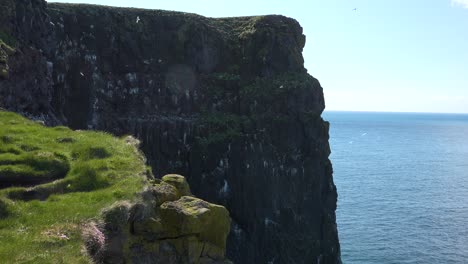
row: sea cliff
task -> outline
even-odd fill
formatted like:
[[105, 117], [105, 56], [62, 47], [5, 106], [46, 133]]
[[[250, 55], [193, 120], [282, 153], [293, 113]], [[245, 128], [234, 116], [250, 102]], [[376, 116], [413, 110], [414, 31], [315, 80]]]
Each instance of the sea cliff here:
[[172, 172], [185, 175], [194, 194], [207, 201], [224, 205], [229, 210], [232, 222], [227, 244], [227, 257], [237, 263], [341, 263], [335, 215], [337, 194], [332, 175], [332, 166], [329, 160], [328, 125], [321, 117], [324, 106], [323, 90], [318, 81], [308, 74], [303, 64], [302, 50], [306, 42], [301, 26], [293, 19], [278, 15], [234, 18], [208, 18], [193, 14], [153, 10], [119, 8], [88, 5], [48, 4], [39, 0], [0, 0], [5, 7], [1, 10], [0, 87], [0, 106], [46, 122], [50, 125], [63, 124], [75, 129], [91, 129], [107, 131], [118, 135], [131, 134], [141, 140], [142, 148], [157, 178]]

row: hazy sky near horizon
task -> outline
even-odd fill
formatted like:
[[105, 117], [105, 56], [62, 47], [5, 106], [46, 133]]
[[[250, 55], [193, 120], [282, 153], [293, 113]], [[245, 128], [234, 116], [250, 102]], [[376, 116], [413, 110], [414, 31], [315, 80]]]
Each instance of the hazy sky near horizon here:
[[439, 112], [468, 113], [468, 0], [279, 0], [172, 0], [168, 1], [146, 0], [55, 0], [50, 2], [90, 3], [106, 5], [171, 10], [195, 13], [211, 17], [241, 16], [271, 14], [281, 14], [297, 19], [303, 27], [307, 39], [304, 51], [305, 65], [311, 75], [319, 79], [324, 89], [327, 110], [378, 111], [415, 112]]

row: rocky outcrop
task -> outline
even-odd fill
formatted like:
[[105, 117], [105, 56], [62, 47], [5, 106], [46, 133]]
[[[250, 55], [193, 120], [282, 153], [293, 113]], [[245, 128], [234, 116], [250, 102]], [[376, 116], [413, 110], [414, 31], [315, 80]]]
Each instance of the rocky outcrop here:
[[335, 217], [337, 195], [329, 159], [328, 124], [320, 116], [324, 108], [323, 92], [319, 82], [304, 70], [302, 53], [306, 38], [296, 20], [281, 16], [268, 16], [214, 19], [191, 14], [153, 10], [129, 9], [84, 5], [46, 4], [38, 0], [16, 1], [9, 14], [8, 35], [17, 40], [15, 53], [8, 56], [8, 74], [0, 84], [0, 105], [44, 120], [50, 124], [65, 124], [78, 129], [97, 129], [120, 134], [132, 134], [142, 140], [142, 147], [157, 177], [170, 173], [186, 175], [194, 194], [208, 201], [225, 205], [232, 216], [232, 231], [228, 237], [227, 256], [236, 263], [340, 263], [340, 252]]
[[132, 204], [128, 202], [119, 202], [103, 211], [102, 231], [98, 228], [99, 224], [89, 224], [85, 231], [86, 247], [96, 261], [102, 263], [223, 263], [232, 263], [224, 259], [227, 238], [230, 228], [230, 220], [228, 211], [223, 207], [206, 202], [191, 195], [189, 186], [184, 177], [177, 175], [166, 175], [161, 180], [157, 180], [144, 194], [143, 202]]

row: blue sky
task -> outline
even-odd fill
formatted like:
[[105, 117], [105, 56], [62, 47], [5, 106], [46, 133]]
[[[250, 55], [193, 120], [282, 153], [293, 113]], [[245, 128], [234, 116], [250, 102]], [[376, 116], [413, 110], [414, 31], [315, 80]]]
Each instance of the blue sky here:
[[77, 2], [119, 6], [172, 10], [196, 13], [206, 16], [215, 17], [241, 16], [271, 14], [281, 14], [297, 19], [301, 24], [307, 37], [307, 41], [304, 53], [305, 65], [311, 75], [319, 79], [324, 88], [327, 110], [415, 112], [439, 112], [468, 113], [468, 0], [286, 0], [169, 0], [160, 1], [154, 0], [65, 0], [58, 0], [48, 2]]

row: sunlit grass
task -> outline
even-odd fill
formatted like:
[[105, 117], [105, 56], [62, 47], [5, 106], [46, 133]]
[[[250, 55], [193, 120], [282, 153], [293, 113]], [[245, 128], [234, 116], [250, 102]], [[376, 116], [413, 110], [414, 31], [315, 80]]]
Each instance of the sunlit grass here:
[[83, 244], [81, 236], [81, 227], [90, 220], [99, 218], [101, 210], [119, 200], [133, 200], [146, 184], [145, 176], [146, 166], [132, 144], [128, 144], [124, 138], [117, 138], [105, 133], [88, 131], [73, 131], [64, 127], [49, 128], [10, 112], [0, 111], [0, 188], [0, 228], [0, 259], [2, 263], [89, 263], [89, 259], [83, 251]]

